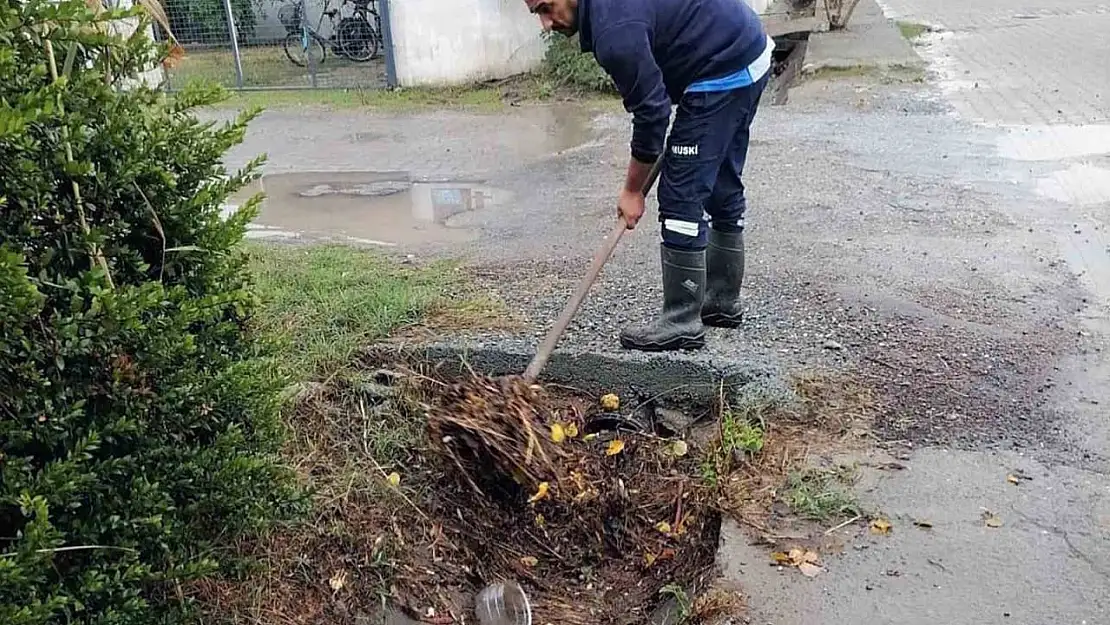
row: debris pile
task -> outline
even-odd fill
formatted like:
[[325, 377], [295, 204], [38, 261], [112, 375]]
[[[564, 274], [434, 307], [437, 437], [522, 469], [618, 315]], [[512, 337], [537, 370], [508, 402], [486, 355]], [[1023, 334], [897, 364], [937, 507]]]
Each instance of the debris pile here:
[[[519, 378], [471, 377], [424, 394], [433, 465], [439, 469], [434, 479], [436, 496], [418, 504], [444, 535], [437, 559], [408, 567], [402, 594], [409, 594], [410, 609], [436, 602], [455, 591], [465, 596], [467, 588], [443, 588], [443, 580], [459, 578], [448, 569], [465, 566], [475, 587], [501, 578], [521, 581], [533, 597], [537, 623], [643, 623], [649, 610], [666, 599], [663, 587], [693, 583], [712, 567], [720, 519], [708, 504], [713, 493], [697, 478], [698, 461], [686, 443], [630, 431], [593, 431], [594, 417], [605, 409], [591, 401], [554, 395]], [[605, 405], [612, 408], [615, 397], [606, 397]]]

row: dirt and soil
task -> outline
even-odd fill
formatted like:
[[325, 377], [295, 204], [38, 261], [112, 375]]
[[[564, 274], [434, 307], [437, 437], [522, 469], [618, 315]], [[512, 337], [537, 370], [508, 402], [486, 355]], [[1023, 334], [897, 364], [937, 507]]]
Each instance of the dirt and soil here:
[[298, 399], [288, 457], [314, 489], [314, 518], [241, 548], [261, 565], [236, 581], [209, 583], [195, 590], [201, 600], [224, 615], [303, 625], [363, 623], [393, 609], [418, 623], [472, 623], [472, 598], [487, 582], [508, 579], [520, 581], [529, 593], [538, 623], [642, 623], [671, 611], [670, 622], [702, 623], [741, 611], [743, 594], [719, 581], [714, 563], [722, 515], [771, 532], [785, 517], [783, 493], [787, 476], [820, 456], [860, 441], [859, 428], [877, 408], [873, 395], [852, 381], [812, 375], [794, 380], [791, 399], [750, 401], [722, 398], [718, 419], [670, 437], [637, 429], [606, 429], [615, 414], [633, 414], [639, 407], [607, 405], [615, 398], [587, 397], [558, 387], [546, 388], [514, 378], [492, 378], [471, 374], [452, 380], [427, 364], [408, 361], [385, 368], [369, 363], [359, 373], [305, 388]]

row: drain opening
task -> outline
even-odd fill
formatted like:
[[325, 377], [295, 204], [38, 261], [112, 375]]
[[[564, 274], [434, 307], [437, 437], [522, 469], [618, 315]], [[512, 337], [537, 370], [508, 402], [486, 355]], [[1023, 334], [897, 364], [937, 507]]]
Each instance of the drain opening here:
[[806, 30], [782, 34], [773, 38], [776, 44], [772, 61], [772, 79], [770, 87], [771, 105], [782, 105], [787, 103], [789, 95], [789, 89], [800, 74], [804, 62], [810, 31]]

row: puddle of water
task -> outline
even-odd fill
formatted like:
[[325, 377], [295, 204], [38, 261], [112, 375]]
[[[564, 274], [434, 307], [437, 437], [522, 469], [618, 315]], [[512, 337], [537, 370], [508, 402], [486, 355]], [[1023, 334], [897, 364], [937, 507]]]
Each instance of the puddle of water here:
[[515, 121], [500, 124], [497, 133], [498, 145], [508, 146], [525, 154], [536, 154], [540, 155], [563, 151], [595, 142], [594, 114], [580, 106], [559, 104], [548, 106], [520, 108], [519, 123]]
[[1110, 124], [1091, 124], [1089, 125], [1062, 125], [1013, 127], [998, 140], [999, 155], [1010, 159], [1028, 161], [1048, 161], [1110, 153]]
[[424, 243], [459, 243], [475, 239], [479, 235], [476, 229], [453, 227], [450, 222], [456, 216], [505, 204], [511, 200], [509, 192], [472, 182], [414, 182], [395, 172], [364, 173], [301, 173], [264, 176], [261, 180], [236, 195], [232, 203], [240, 202], [261, 190], [266, 196], [252, 230], [252, 238], [281, 237], [342, 238], [355, 243], [390, 246]]
[[1037, 181], [1036, 189], [1039, 194], [1061, 202], [1082, 206], [1110, 202], [1110, 170], [1083, 163], [1054, 173]]
[[[497, 146], [499, 150], [504, 150], [523, 158], [534, 158], [594, 144], [598, 141], [597, 115], [588, 108], [579, 105], [554, 104], [544, 106], [526, 107], [515, 110], [512, 115], [503, 116], [492, 123], [483, 118], [471, 121], [475, 127], [469, 131], [458, 131], [447, 133], [440, 137], [445, 147], [450, 147], [452, 142]], [[401, 146], [408, 152], [412, 149], [410, 143], [415, 139], [400, 129], [391, 131], [361, 130], [347, 134], [347, 141], [357, 144], [387, 145], [391, 144]], [[480, 133], [480, 140], [473, 138]], [[454, 149], [463, 149], [461, 144]]]

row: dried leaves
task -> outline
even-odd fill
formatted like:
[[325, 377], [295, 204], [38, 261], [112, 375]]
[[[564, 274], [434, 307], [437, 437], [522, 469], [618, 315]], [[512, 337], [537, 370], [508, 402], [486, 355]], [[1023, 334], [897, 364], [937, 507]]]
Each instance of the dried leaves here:
[[551, 425], [550, 432], [550, 437], [553, 442], [557, 444], [561, 444], [567, 440], [576, 438], [578, 435], [578, 428], [576, 424], [571, 422], [556, 422]]
[[689, 450], [688, 444], [682, 440], [675, 440], [667, 448], [670, 455], [677, 457], [682, 457], [686, 456]]
[[[425, 386], [430, 393], [424, 397], [430, 437], [444, 480], [468, 482], [475, 487], [456, 497], [448, 516], [451, 524], [473, 526], [478, 518], [483, 526], [469, 528], [462, 535], [494, 536], [512, 555], [498, 563], [515, 575], [529, 574], [530, 568], [558, 578], [556, 570], [572, 570], [596, 559], [596, 538], [618, 531], [625, 546], [620, 555], [610, 555], [605, 567], [650, 567], [655, 578], [678, 579], [703, 566], [707, 500], [714, 495], [696, 479], [677, 479], [696, 474], [699, 460], [685, 441], [665, 440], [632, 432], [586, 433], [581, 403], [560, 403], [558, 396], [520, 381], [475, 377], [454, 384]], [[594, 413], [620, 407], [620, 399], [612, 394], [592, 406]], [[632, 594], [654, 592], [649, 584], [626, 590]], [[549, 555], [559, 560], [558, 566], [546, 567]], [[470, 510], [459, 518], [458, 510]]]
[[544, 499], [548, 496], [550, 488], [550, 483], [545, 481], [539, 484], [537, 490], [528, 500], [529, 504], [533, 504]]
[[566, 440], [567, 436], [564, 426], [560, 423], [555, 423], [551, 425], [550, 436], [551, 440], [557, 444], [561, 444]]
[[[429, 437], [442, 454], [454, 463], [476, 492], [482, 493], [479, 483], [503, 476], [512, 476], [522, 487], [535, 492], [540, 482], [553, 481], [560, 475], [556, 460], [561, 454], [542, 423], [541, 412], [548, 398], [542, 388], [519, 378], [493, 378], [476, 376], [471, 379], [448, 386], [428, 413]], [[562, 427], [564, 438], [567, 434], [565, 423]]]
[[334, 591], [339, 591], [346, 587], [348, 579], [348, 575], [346, 571], [342, 570], [338, 570], [332, 575], [328, 581], [330, 588]]
[[819, 564], [819, 556], [815, 551], [798, 548], [794, 548], [786, 552], [776, 552], [771, 554], [772, 562], [778, 565], [797, 568], [802, 574], [808, 577], [815, 577], [825, 571]]
[[618, 411], [620, 407], [620, 398], [615, 394], [610, 393], [605, 395], [600, 398], [600, 404], [603, 410], [610, 412]]
[[1002, 519], [989, 510], [985, 509], [982, 512], [981, 517], [986, 527], [993, 528], [998, 528], [1003, 526], [1003, 522]]
[[893, 527], [892, 523], [889, 520], [879, 517], [872, 520], [869, 526], [871, 533], [879, 535], [886, 535], [890, 533]]

